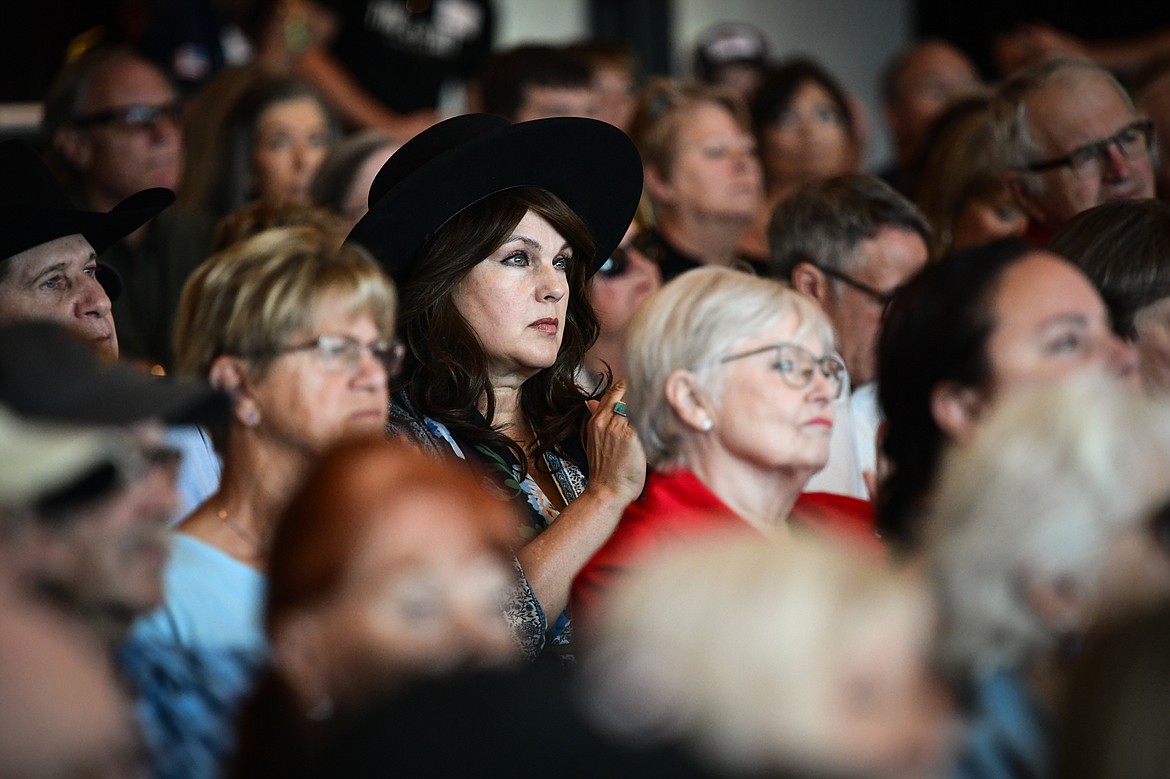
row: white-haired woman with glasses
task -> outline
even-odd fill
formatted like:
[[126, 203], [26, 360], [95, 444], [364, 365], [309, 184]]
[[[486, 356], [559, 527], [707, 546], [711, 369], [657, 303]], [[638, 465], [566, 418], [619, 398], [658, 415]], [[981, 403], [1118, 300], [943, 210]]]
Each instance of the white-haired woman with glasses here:
[[266, 649], [261, 616], [268, 548], [276, 519], [310, 465], [331, 445], [348, 436], [382, 435], [388, 412], [388, 378], [401, 364], [403, 348], [394, 338], [396, 294], [392, 283], [362, 248], [341, 245], [341, 236], [323, 228], [296, 227], [268, 229], [209, 258], [185, 283], [176, 328], [176, 353], [180, 373], [206, 377], [233, 396], [233, 412], [227, 425], [210, 433], [224, 464], [219, 489], [179, 524], [166, 574], [164, 607], [137, 625], [139, 638], [205, 649], [237, 649], [262, 653]]
[[643, 496], [626, 510], [616, 530], [575, 579], [572, 603], [577, 620], [589, 619], [598, 602], [624, 572], [651, 555], [682, 540], [722, 532], [746, 532], [770, 539], [789, 534], [788, 515], [809, 478], [826, 464], [835, 404], [848, 383], [847, 370], [835, 350], [832, 326], [814, 301], [778, 282], [714, 266], [684, 273], [647, 300], [632, 322], [627, 350], [628, 382], [624, 409], [635, 427], [652, 468]]

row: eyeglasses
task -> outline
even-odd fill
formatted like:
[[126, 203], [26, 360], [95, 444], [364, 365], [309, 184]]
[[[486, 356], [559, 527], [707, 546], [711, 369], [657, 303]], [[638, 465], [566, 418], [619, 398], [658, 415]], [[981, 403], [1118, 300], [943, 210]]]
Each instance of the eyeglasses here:
[[768, 352], [775, 352], [776, 363], [774, 367], [789, 386], [800, 391], [811, 385], [818, 370], [828, 380], [834, 391], [834, 399], [840, 398], [848, 384], [848, 371], [840, 357], [835, 354], [828, 354], [818, 358], [802, 346], [790, 343], [778, 343], [722, 358], [720, 364], [737, 360]]
[[1149, 120], [1141, 120], [1128, 125], [1116, 134], [1108, 138], [1084, 145], [1061, 157], [1026, 165], [1021, 169], [1030, 172], [1041, 172], [1061, 167], [1069, 167], [1078, 177], [1089, 178], [1099, 176], [1109, 162], [1110, 148], [1115, 146], [1125, 159], [1133, 159], [1149, 153], [1154, 131], [1154, 123]]
[[816, 263], [810, 263], [827, 276], [840, 281], [860, 292], [868, 297], [885, 309], [892, 300], [896, 293], [896, 289], [883, 292], [855, 279], [851, 276], [835, 269]]
[[160, 122], [165, 119], [177, 124], [181, 115], [181, 106], [177, 101], [162, 105], [152, 105], [138, 104], [115, 108], [72, 119], [72, 124], [82, 128], [113, 125], [132, 130], [141, 129], [155, 130]]
[[117, 491], [138, 483], [154, 470], [162, 470], [165, 478], [171, 481], [176, 480], [182, 459], [182, 450], [162, 443], [131, 443], [128, 436], [111, 443], [106, 459], [75, 479], [39, 498], [34, 505], [34, 510], [43, 517], [50, 518], [63, 515], [114, 495]]
[[396, 376], [402, 367], [405, 354], [405, 346], [398, 340], [380, 340], [366, 345], [348, 336], [324, 334], [312, 341], [280, 348], [264, 356], [276, 356], [301, 351], [314, 351], [324, 371], [335, 373], [355, 373], [361, 366], [363, 354], [368, 351], [373, 358], [383, 365], [389, 378]]

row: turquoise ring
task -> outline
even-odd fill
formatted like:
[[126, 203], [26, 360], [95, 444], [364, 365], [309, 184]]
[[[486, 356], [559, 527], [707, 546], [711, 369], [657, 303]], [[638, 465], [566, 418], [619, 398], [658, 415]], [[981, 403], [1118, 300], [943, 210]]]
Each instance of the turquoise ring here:
[[625, 403], [621, 401], [617, 401], [614, 405], [613, 409], [614, 413], [627, 418], [627, 408]]

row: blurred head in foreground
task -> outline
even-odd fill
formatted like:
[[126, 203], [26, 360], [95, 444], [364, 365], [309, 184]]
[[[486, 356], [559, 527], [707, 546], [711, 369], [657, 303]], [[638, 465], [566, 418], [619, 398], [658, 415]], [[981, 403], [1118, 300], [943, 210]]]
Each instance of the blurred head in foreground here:
[[245, 715], [241, 752], [244, 758], [241, 775], [259, 775], [296, 766], [298, 750], [286, 748], [291, 733], [305, 736], [303, 748], [309, 751], [318, 721], [355, 709], [379, 693], [394, 691], [411, 679], [473, 668], [511, 665], [520, 657], [501, 609], [515, 581], [510, 552], [516, 523], [506, 505], [488, 496], [474, 477], [460, 469], [436, 462], [408, 447], [372, 439], [350, 441], [331, 449], [309, 475], [280, 522], [272, 544], [265, 624], [272, 650], [273, 672], [260, 686]]
[[685, 742], [715, 768], [732, 773], [886, 777], [937, 776], [945, 757], [949, 724], [947, 699], [936, 686], [926, 665], [934, 617], [932, 603], [918, 582], [800, 537], [781, 545], [727, 537], [664, 556], [638, 572], [611, 598], [584, 666], [591, 711], [605, 729], [638, 741]]

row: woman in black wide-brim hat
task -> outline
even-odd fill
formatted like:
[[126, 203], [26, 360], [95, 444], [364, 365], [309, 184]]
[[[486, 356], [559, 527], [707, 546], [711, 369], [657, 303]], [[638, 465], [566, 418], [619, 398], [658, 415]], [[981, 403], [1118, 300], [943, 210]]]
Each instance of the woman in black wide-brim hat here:
[[394, 383], [389, 432], [410, 438], [439, 456], [458, 456], [480, 465], [491, 488], [514, 502], [523, 519], [515, 552], [521, 587], [507, 611], [516, 634], [531, 657], [543, 649], [565, 653], [572, 644], [567, 602], [573, 577], [611, 533], [626, 506], [640, 493], [645, 475], [645, 455], [625, 417], [620, 382], [599, 398], [583, 391], [575, 380], [586, 350], [597, 336], [598, 322], [585, 293], [587, 281], [620, 242], [633, 217], [642, 186], [642, 162], [626, 134], [600, 121], [575, 118], [545, 119], [511, 125], [497, 116], [473, 114], [442, 121], [407, 143], [386, 163], [371, 187], [369, 212], [348, 237], [369, 249], [398, 283], [402, 303], [400, 332], [407, 346], [406, 366]]

